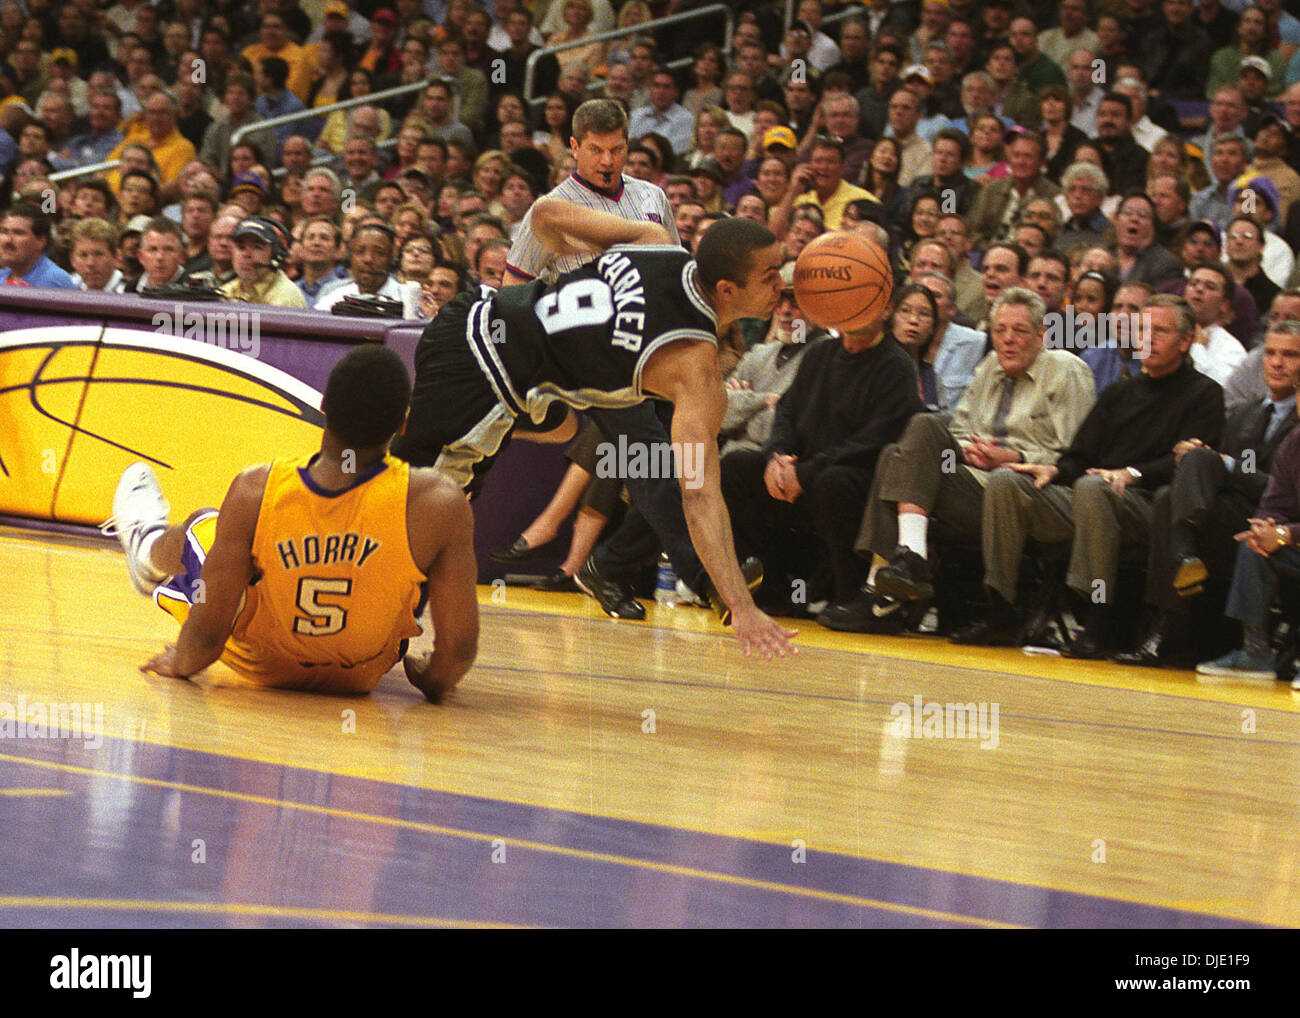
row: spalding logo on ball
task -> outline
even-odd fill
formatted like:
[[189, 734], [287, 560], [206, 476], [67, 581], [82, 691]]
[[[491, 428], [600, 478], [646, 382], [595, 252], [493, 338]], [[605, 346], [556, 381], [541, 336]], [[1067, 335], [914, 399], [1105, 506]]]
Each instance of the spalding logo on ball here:
[[892, 273], [886, 252], [857, 232], [835, 232], [821, 235], [809, 243], [797, 258], [794, 271], [794, 289], [796, 301], [804, 314], [818, 326], [843, 332], [856, 332], [868, 328], [883, 317], [892, 291]]

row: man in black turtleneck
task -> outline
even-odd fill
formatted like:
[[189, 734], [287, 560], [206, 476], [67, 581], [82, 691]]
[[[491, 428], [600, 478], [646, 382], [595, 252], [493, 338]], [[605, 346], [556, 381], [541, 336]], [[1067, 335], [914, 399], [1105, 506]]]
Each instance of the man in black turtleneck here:
[[914, 361], [884, 328], [892, 308], [871, 327], [818, 342], [807, 350], [791, 385], [777, 405], [771, 436], [763, 451], [738, 450], [728, 455], [722, 465], [722, 489], [730, 514], [737, 547], [745, 555], [756, 555], [764, 561], [765, 582], [758, 596], [773, 611], [789, 614], [811, 602], [809, 584], [824, 563], [834, 580], [834, 590], [824, 593], [838, 603], [854, 598], [866, 577], [867, 563], [852, 551], [879, 455], [886, 446], [897, 441], [912, 415], [924, 410], [919, 394]]
[[1014, 606], [1021, 561], [1026, 541], [1072, 544], [1066, 583], [1078, 598], [1075, 609], [1086, 628], [1067, 651], [1069, 657], [1104, 657], [1112, 650], [1111, 616], [1121, 544], [1141, 544], [1148, 539], [1154, 491], [1172, 480], [1177, 443], [1195, 439], [1215, 448], [1224, 426], [1222, 387], [1195, 369], [1188, 354], [1195, 337], [1195, 314], [1184, 299], [1161, 293], [1148, 299], [1142, 310], [1142, 374], [1116, 382], [1103, 391], [1070, 446], [1055, 464], [1015, 464], [994, 474], [986, 488], [983, 515], [983, 549], [990, 606], [989, 616], [953, 636], [956, 643], [1014, 644], [1021, 620]]

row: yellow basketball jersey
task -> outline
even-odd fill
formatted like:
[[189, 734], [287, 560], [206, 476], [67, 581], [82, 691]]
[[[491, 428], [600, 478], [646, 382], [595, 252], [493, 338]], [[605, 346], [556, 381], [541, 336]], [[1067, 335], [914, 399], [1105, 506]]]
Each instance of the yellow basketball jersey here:
[[399, 642], [420, 632], [413, 615], [425, 577], [411, 557], [406, 524], [409, 464], [389, 456], [362, 472], [353, 486], [341, 492], [326, 492], [315, 485], [307, 469], [314, 455], [272, 463], [259, 512], [252, 552], [260, 576], [251, 586], [222, 660], [241, 674], [267, 686], [321, 691], [370, 692], [399, 657]]

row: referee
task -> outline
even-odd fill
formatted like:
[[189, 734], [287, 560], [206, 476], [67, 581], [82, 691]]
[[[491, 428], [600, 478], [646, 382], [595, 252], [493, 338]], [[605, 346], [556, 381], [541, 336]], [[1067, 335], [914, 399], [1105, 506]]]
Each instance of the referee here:
[[[682, 507], [680, 487], [673, 479], [624, 479], [632, 504], [622, 525], [598, 547], [574, 578], [580, 588], [596, 599], [607, 614], [617, 618], [644, 619], [646, 610], [634, 597], [625, 579], [663, 547], [679, 577], [694, 591], [707, 590], [707, 574], [691, 542]], [[651, 220], [664, 226], [675, 244], [681, 244], [667, 196], [659, 186], [623, 174], [628, 148], [628, 121], [622, 106], [611, 100], [597, 99], [584, 102], [574, 113], [570, 143], [576, 166], [571, 175], [548, 194], [573, 203], [630, 220]], [[507, 259], [504, 286], [527, 282], [539, 278], [549, 281], [592, 260], [602, 252], [558, 257], [540, 243], [532, 228], [532, 209], [520, 223]], [[623, 435], [630, 448], [635, 443], [649, 449], [668, 442], [672, 405], [656, 400], [623, 410], [592, 410], [586, 411], [610, 443]]]

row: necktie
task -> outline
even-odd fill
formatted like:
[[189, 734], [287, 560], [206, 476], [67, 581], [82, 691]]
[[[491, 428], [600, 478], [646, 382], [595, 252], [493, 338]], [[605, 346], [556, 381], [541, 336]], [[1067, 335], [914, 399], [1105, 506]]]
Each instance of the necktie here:
[[1269, 403], [1268, 423], [1264, 435], [1264, 443], [1269, 442], [1281, 426], [1285, 418], [1285, 411], [1290, 408], [1283, 404]]
[[1015, 377], [1006, 377], [1004, 381], [1001, 395], [993, 417], [992, 433], [994, 438], [1003, 438], [1008, 434], [1007, 419], [1011, 413], [1015, 382]]

